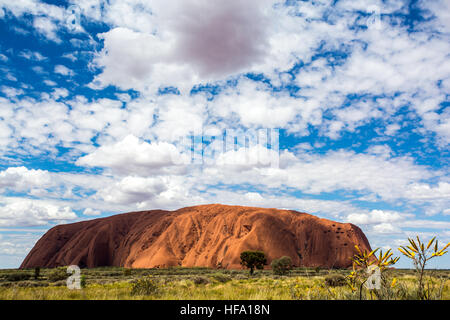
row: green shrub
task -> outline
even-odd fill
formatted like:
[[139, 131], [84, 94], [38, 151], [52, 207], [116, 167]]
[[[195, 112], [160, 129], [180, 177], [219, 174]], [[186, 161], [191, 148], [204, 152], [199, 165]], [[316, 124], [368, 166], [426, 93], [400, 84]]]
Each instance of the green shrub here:
[[132, 274], [132, 270], [129, 268], [127, 268], [123, 270], [123, 275], [126, 276], [130, 276]]
[[12, 273], [7, 275], [6, 278], [7, 281], [13, 281], [13, 282], [17, 281], [21, 281], [28, 280], [31, 276], [30, 274], [21, 272], [16, 272], [18, 273]]
[[58, 267], [60, 268], [56, 268], [51, 271], [48, 276], [49, 281], [54, 282], [65, 280], [69, 277], [68, 276], [66, 268], [62, 267]]
[[223, 283], [225, 283], [232, 280], [231, 276], [227, 275], [228, 274], [214, 273], [216, 274], [212, 274], [211, 277], [212, 278], [217, 281]]
[[158, 291], [158, 287], [156, 281], [150, 278], [143, 278], [134, 282], [132, 286], [131, 295], [149, 295], [156, 294]]
[[193, 280], [194, 284], [199, 285], [204, 284], [208, 284], [210, 281], [209, 282], [208, 278], [200, 276], [197, 276], [193, 278]]
[[292, 268], [292, 261], [291, 257], [286, 256], [281, 257], [281, 258], [273, 260], [271, 264], [272, 269], [274, 274], [279, 275], [284, 275], [288, 273]]
[[86, 277], [85, 275], [81, 275], [80, 280], [80, 284], [81, 288], [85, 288], [87, 284]]
[[66, 280], [61, 280], [51, 283], [51, 286], [55, 286], [59, 287], [61, 286], [66, 287], [67, 285], [67, 280], [65, 279]]
[[248, 274], [236, 274], [238, 275], [234, 276], [234, 279], [239, 280], [247, 280], [249, 278]]
[[44, 287], [48, 286], [48, 283], [42, 282], [27, 281], [23, 281], [16, 284], [19, 287]]
[[325, 277], [325, 284], [331, 287], [336, 287], [343, 286], [347, 285], [347, 282], [346, 277], [340, 274], [330, 274]]

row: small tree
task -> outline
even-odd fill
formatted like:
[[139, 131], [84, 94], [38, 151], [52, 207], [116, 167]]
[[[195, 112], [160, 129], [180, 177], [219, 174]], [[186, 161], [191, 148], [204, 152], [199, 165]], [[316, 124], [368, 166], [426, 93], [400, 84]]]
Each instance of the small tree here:
[[280, 258], [273, 260], [271, 264], [272, 269], [274, 273], [275, 274], [280, 275], [284, 275], [288, 273], [292, 268], [292, 259], [288, 256], [284, 256]]
[[267, 261], [264, 253], [260, 251], [245, 251], [241, 253], [240, 257], [241, 261], [240, 264], [245, 267], [250, 269], [250, 275], [253, 275], [255, 267], [257, 269], [263, 269], [264, 265], [266, 265]]
[[39, 278], [40, 274], [40, 267], [35, 267], [34, 272], [34, 278], [37, 280]]

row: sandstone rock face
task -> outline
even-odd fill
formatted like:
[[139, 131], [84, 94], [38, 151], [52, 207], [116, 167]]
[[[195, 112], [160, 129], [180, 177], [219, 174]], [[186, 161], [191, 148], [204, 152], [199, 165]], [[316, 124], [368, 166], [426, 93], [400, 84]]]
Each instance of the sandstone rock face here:
[[135, 268], [147, 268], [177, 266], [204, 266], [216, 268], [240, 268], [240, 252], [247, 250], [260, 250], [266, 253], [268, 263], [282, 256], [291, 256], [294, 266], [325, 267], [351, 267], [351, 257], [355, 254], [354, 244], [363, 249], [370, 250], [369, 242], [361, 230], [356, 225], [339, 223], [295, 211], [236, 206], [230, 206], [214, 204], [183, 208], [175, 211], [154, 210], [121, 214], [109, 217], [57, 226], [49, 230], [36, 244], [22, 263], [21, 268], [66, 266], [74, 264], [81, 267], [120, 266]]

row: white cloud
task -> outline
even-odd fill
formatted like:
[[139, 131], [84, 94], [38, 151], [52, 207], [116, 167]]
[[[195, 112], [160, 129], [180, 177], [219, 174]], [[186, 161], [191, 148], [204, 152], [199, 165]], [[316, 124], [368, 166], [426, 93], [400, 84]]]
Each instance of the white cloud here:
[[39, 33], [43, 34], [46, 38], [55, 42], [60, 43], [61, 39], [57, 36], [57, 32], [58, 28], [55, 22], [51, 19], [47, 17], [35, 17], [33, 21], [33, 26]]
[[100, 210], [96, 210], [91, 208], [87, 208], [83, 211], [83, 215], [94, 216], [100, 215], [101, 213], [101, 211]]
[[54, 69], [54, 72], [58, 74], [64, 75], [65, 76], [72, 75], [75, 73], [72, 70], [63, 65], [56, 65]]
[[21, 52], [18, 55], [28, 60], [39, 61], [41, 61], [47, 59], [47, 58], [40, 53], [36, 51], [25, 50]]
[[43, 170], [37, 169], [39, 170], [32, 169], [30, 170], [24, 167], [10, 167], [3, 171], [0, 171], [0, 188], [5, 188], [13, 190], [19, 192], [37, 188], [43, 188], [48, 187], [51, 183], [51, 178], [48, 172]]
[[212, 114], [224, 119], [230, 119], [235, 114], [239, 117], [240, 123], [246, 127], [260, 126], [264, 127], [273, 128], [286, 127], [287, 124], [295, 120], [297, 116], [303, 116], [307, 121], [311, 117], [312, 109], [307, 103], [303, 103], [299, 100], [289, 96], [287, 93], [271, 93], [271, 91], [266, 85], [249, 80], [241, 80], [236, 88], [229, 88], [220, 94], [210, 103]]
[[[42, 230], [36, 231], [32, 230], [28, 230], [15, 229], [13, 233], [5, 234], [4, 237], [0, 237], [0, 255], [5, 255], [9, 256], [19, 256], [22, 260], [33, 246], [38, 239], [41, 232], [43, 232]], [[22, 232], [24, 231], [27, 232], [22, 234], [17, 232]], [[13, 231], [8, 229], [7, 229], [7, 231]]]
[[72, 53], [67, 53], [63, 55], [62, 56], [62, 57], [70, 60], [73, 62], [77, 61], [79, 59]]
[[5, 78], [11, 81], [15, 81], [13, 82], [17, 81], [17, 78], [13, 75], [9, 73], [5, 75]]
[[38, 16], [41, 15], [47, 15], [55, 19], [61, 19], [63, 16], [64, 8], [58, 6], [45, 3], [38, 0], [31, 0], [17, 1], [13, 2], [6, 0], [0, 0], [0, 8], [1, 8], [10, 12], [16, 16], [20, 16], [26, 14], [30, 14]]
[[157, 172], [162, 172], [166, 171], [172, 167], [183, 163], [183, 159], [174, 145], [164, 142], [154, 142], [150, 143], [141, 141], [133, 135], [129, 135], [122, 140], [114, 144], [101, 146], [92, 153], [80, 158], [76, 161], [76, 165], [83, 166], [111, 168], [114, 171], [120, 174], [138, 174], [142, 176]]
[[372, 229], [372, 232], [379, 234], [397, 234], [402, 233], [402, 230], [398, 227], [390, 223], [379, 223], [381, 224], [374, 225]]
[[416, 219], [418, 220], [407, 220], [403, 222], [402, 221], [402, 226], [406, 228], [427, 229], [440, 229], [446, 231], [450, 229], [450, 223], [449, 221], [429, 220], [430, 219], [426, 220]]
[[63, 98], [67, 97], [69, 95], [69, 91], [67, 89], [63, 88], [55, 88], [51, 94], [52, 97], [56, 100], [62, 97]]
[[[262, 27], [263, 23], [252, 23], [257, 27], [248, 29], [242, 35], [250, 47], [241, 46], [231, 54], [226, 54], [230, 61], [219, 58], [234, 42], [226, 42], [227, 36], [233, 34], [233, 29], [208, 27], [210, 19], [194, 19], [198, 14], [205, 15], [197, 6], [204, 2], [195, 3], [186, 9], [184, 5], [157, 1], [150, 4], [137, 2], [123, 3], [112, 2], [105, 10], [104, 15], [114, 28], [103, 34], [104, 48], [94, 61], [103, 71], [91, 85], [95, 88], [111, 84], [121, 87], [153, 92], [159, 87], [174, 86], [187, 93], [194, 84], [224, 80], [229, 76], [239, 74], [241, 61], [245, 71], [263, 72], [276, 85], [290, 80], [279, 73], [289, 68], [299, 59], [306, 63], [294, 80], [301, 88], [300, 97], [295, 98], [280, 94], [272, 95], [264, 89], [248, 89], [249, 82], [221, 94], [208, 110], [212, 117], [236, 114], [241, 124], [245, 126], [259, 125], [282, 126], [298, 134], [306, 134], [307, 125], [321, 126], [321, 133], [336, 140], [344, 130], [352, 131], [374, 119], [386, 119], [403, 105], [410, 103], [413, 110], [421, 110], [423, 104], [432, 96], [439, 103], [445, 99], [445, 93], [436, 86], [437, 81], [447, 79], [449, 73], [446, 55], [450, 46], [440, 34], [430, 38], [420, 33], [407, 34], [402, 27], [393, 28], [388, 17], [383, 17], [380, 29], [355, 30], [349, 29], [358, 16], [357, 11], [365, 10], [359, 6], [336, 4], [340, 11], [330, 15], [329, 8], [330, 2], [298, 3], [291, 7], [271, 6], [271, 1], [251, 7], [234, 1], [206, 7], [211, 17], [226, 16], [226, 21], [241, 21], [241, 16], [253, 11], [252, 20], [244, 19], [245, 24], [250, 23], [255, 19], [266, 19], [268, 26]], [[311, 59], [321, 43], [325, 45], [322, 50], [347, 50], [348, 56], [344, 62], [335, 66], [329, 64], [331, 58]], [[442, 117], [440, 121], [433, 119], [423, 123], [428, 130], [435, 131], [448, 142], [447, 119]], [[341, 108], [348, 94], [387, 96], [353, 103], [345, 108]], [[382, 13], [389, 14], [402, 7], [400, 1], [394, 4], [379, 3]], [[400, 125], [390, 123], [386, 128], [385, 135], [394, 135]], [[323, 121], [322, 115], [325, 110], [333, 110], [334, 119]], [[264, 54], [253, 44], [253, 40], [265, 46]], [[219, 43], [215, 41], [217, 33], [225, 32]], [[331, 23], [318, 20], [325, 14]], [[207, 29], [211, 37], [197, 31]], [[245, 63], [246, 59], [258, 62], [254, 65]], [[261, 34], [267, 41], [256, 41]], [[146, 23], [138, 23], [147, 17]], [[203, 49], [206, 42], [209, 50]], [[215, 63], [215, 59], [220, 59], [221, 63]]]
[[410, 198], [408, 186], [419, 181], [430, 178], [439, 174], [439, 172], [430, 172], [427, 167], [415, 165], [412, 158], [402, 157], [395, 158], [375, 155], [361, 154], [342, 150], [338, 151], [330, 151], [324, 155], [304, 153], [294, 158], [290, 152], [280, 153], [280, 168], [269, 168], [261, 170], [256, 167], [251, 167], [246, 171], [242, 170], [235, 174], [215, 167], [208, 168], [208, 176], [212, 180], [226, 182], [231, 184], [254, 183], [254, 181], [272, 188], [288, 187], [297, 189], [309, 194], [319, 194], [325, 192], [334, 192], [340, 190], [366, 192], [376, 194], [384, 200], [390, 200], [402, 198]]
[[278, 151], [266, 148], [260, 145], [256, 145], [248, 148], [242, 147], [235, 151], [231, 150], [223, 153], [219, 153], [214, 160], [213, 165], [216, 165], [219, 170], [240, 172], [257, 168], [262, 168], [278, 165], [279, 155]]
[[102, 190], [98, 190], [96, 197], [98, 197], [109, 203], [126, 204], [134, 204], [139, 206], [139, 203], [151, 200], [167, 190], [167, 186], [164, 180], [167, 179], [155, 178], [146, 178], [127, 176], [115, 184]]
[[47, 201], [39, 200], [34, 200], [22, 198], [2, 198], [0, 201], [2, 204], [0, 207], [0, 226], [29, 226], [46, 225], [51, 222], [59, 222], [67, 220], [73, 220], [77, 218], [76, 214], [72, 210], [69, 206], [62, 206]]
[[51, 80], [47, 80], [49, 79], [43, 81], [46, 85], [51, 86], [57, 86], [57, 83]]
[[[49, 4], [38, 0], [33, 0], [15, 1], [13, 2], [5, 0], [0, 0], [0, 13], [7, 12], [12, 14], [17, 17], [22, 17], [25, 15], [29, 15], [33, 17], [33, 27], [38, 33], [44, 35], [46, 39], [59, 43], [61, 42], [61, 39], [56, 35], [61, 23], [65, 17], [65, 8], [61, 6]], [[14, 31], [24, 34], [27, 31], [15, 26]]]
[[392, 154], [392, 149], [387, 145], [372, 145], [372, 146], [368, 148], [367, 152], [370, 154], [377, 155], [384, 158], [390, 158], [390, 157]]
[[[291, 133], [306, 134], [307, 125], [321, 126], [321, 133], [337, 140], [343, 130], [351, 131], [373, 119], [385, 119], [403, 104], [411, 103], [411, 108], [418, 111], [423, 110], [423, 105], [433, 97], [435, 101], [430, 113], [445, 99], [445, 90], [436, 88], [437, 81], [448, 82], [449, 70], [446, 55], [450, 45], [440, 33], [428, 38], [426, 32], [433, 33], [436, 29], [419, 29], [420, 32], [408, 34], [402, 26], [392, 27], [387, 16], [383, 17], [380, 30], [372, 28], [361, 30], [348, 28], [360, 17], [358, 11], [365, 11], [364, 5], [336, 3], [336, 10], [330, 12], [331, 2], [300, 2], [287, 6], [275, 5], [273, 1], [244, 2], [240, 1], [212, 2], [196, 1], [188, 6], [181, 1], [166, 2], [157, 0], [150, 3], [143, 1], [111, 1], [106, 7], [94, 0], [79, 5], [85, 16], [92, 19], [102, 19], [111, 25], [111, 29], [103, 34], [104, 48], [94, 61], [103, 71], [90, 85], [95, 88], [114, 83], [120, 87], [154, 92], [160, 86], [175, 86], [188, 93], [194, 84], [223, 80], [246, 71], [262, 72], [275, 84], [291, 82], [285, 71], [300, 59], [305, 65], [294, 80], [301, 88], [300, 97], [293, 98], [280, 93], [272, 96], [264, 90], [237, 93], [241, 88], [227, 93], [227, 98], [236, 111], [227, 111], [226, 104], [215, 103], [208, 108], [212, 117], [234, 112], [244, 126], [258, 125], [264, 121], [272, 126], [285, 126]], [[47, 10], [54, 20], [64, 19], [64, 10], [30, 1], [29, 6], [5, 4], [14, 14], [19, 15], [29, 11], [41, 14]], [[450, 140], [446, 112], [440, 118], [431, 113], [423, 123], [427, 130], [436, 132], [446, 144]], [[329, 57], [311, 60], [320, 44], [323, 50], [344, 51], [349, 56], [340, 64], [333, 66]], [[344, 108], [340, 108], [348, 94], [379, 95], [388, 97], [354, 103]], [[383, 15], [402, 9], [402, 1], [378, 4]], [[445, 21], [439, 8], [446, 5], [440, 1], [433, 1], [431, 11], [437, 16], [436, 21]], [[387, 124], [385, 135], [393, 135], [398, 129], [398, 124]], [[334, 119], [324, 120], [321, 115], [331, 108]], [[245, 45], [236, 45], [235, 39], [244, 39]], [[216, 28], [217, 21], [221, 21], [220, 28]], [[375, 2], [365, 2], [369, 7]], [[328, 21], [320, 20], [325, 15]], [[236, 29], [240, 30], [236, 38]]]
[[422, 184], [418, 183], [414, 184], [409, 187], [408, 194], [411, 199], [424, 200], [446, 199], [449, 200], [450, 198], [450, 183], [444, 182], [440, 182], [434, 187], [427, 184]]
[[[206, 106], [206, 98], [202, 95], [195, 95], [194, 97], [190, 97], [174, 95], [165, 95], [155, 100], [155, 105], [158, 109], [154, 113], [158, 120], [151, 129], [152, 136], [163, 141], [175, 141], [182, 137], [189, 135], [191, 131], [197, 133], [201, 133], [206, 123], [206, 117], [207, 111]], [[133, 122], [137, 121], [133, 118]]]
[[[376, 210], [372, 210], [367, 213], [355, 213], [349, 214], [346, 218], [347, 221], [358, 225], [379, 224], [389, 224], [389, 223], [402, 221], [409, 217], [411, 217], [414, 215], [403, 214], [393, 211]], [[385, 225], [378, 228], [383, 228], [387, 226]]]
[[385, 134], [388, 135], [394, 135], [401, 127], [398, 123], [394, 123], [387, 126], [386, 127]]
[[430, 28], [433, 30], [437, 30], [441, 32], [447, 32], [450, 28], [450, 5], [448, 1], [444, 0], [419, 0], [418, 4], [420, 8], [426, 10], [426, 17], [430, 19], [426, 23], [425, 21], [425, 26]]
[[170, 49], [170, 43], [159, 39], [156, 35], [136, 32], [132, 30], [124, 28], [116, 28], [98, 36], [104, 40], [104, 49], [94, 60], [97, 65], [103, 69], [102, 73], [96, 77], [92, 84], [94, 86], [105, 86], [112, 84], [125, 89], [132, 88], [143, 90], [150, 86], [152, 73], [160, 73], [170, 75], [166, 81], [162, 79], [156, 83], [156, 89], [160, 86], [168, 86], [179, 77], [174, 76], [176, 72], [186, 76], [187, 72], [181, 67], [165, 65], [164, 60]]
[[14, 87], [1, 86], [0, 88], [3, 93], [8, 97], [12, 98], [17, 96], [25, 94], [23, 93], [25, 92], [21, 89], [13, 88]]

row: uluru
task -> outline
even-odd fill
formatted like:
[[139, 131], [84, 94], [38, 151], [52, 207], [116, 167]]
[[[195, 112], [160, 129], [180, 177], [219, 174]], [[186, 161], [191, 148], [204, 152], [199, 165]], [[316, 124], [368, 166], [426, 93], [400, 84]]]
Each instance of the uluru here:
[[156, 210], [125, 213], [108, 217], [55, 226], [40, 237], [19, 268], [50, 267], [71, 265], [75, 264], [81, 267], [118, 266], [133, 268], [152, 268], [176, 266], [191, 267], [197, 266], [233, 269], [241, 268], [240, 261], [240, 252], [247, 250], [259, 250], [265, 253], [269, 264], [274, 259], [284, 256], [290, 256], [294, 266], [337, 268], [345, 268], [351, 266], [351, 258], [355, 253], [354, 245], [358, 245], [362, 250], [370, 250], [370, 245], [366, 237], [359, 227], [349, 223], [339, 223], [298, 211], [213, 204], [182, 208], [174, 211]]

